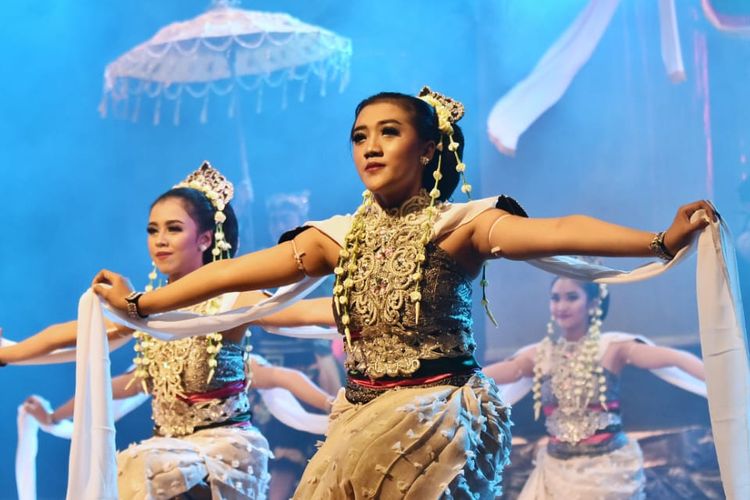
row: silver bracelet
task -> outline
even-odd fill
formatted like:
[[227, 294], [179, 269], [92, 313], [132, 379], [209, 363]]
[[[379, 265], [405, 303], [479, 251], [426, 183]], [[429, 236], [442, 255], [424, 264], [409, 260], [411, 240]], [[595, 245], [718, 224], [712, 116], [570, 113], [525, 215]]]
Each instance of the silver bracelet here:
[[664, 242], [665, 232], [663, 231], [656, 234], [652, 240], [649, 246], [651, 250], [656, 256], [665, 261], [670, 261], [675, 257], [669, 250], [666, 246]]

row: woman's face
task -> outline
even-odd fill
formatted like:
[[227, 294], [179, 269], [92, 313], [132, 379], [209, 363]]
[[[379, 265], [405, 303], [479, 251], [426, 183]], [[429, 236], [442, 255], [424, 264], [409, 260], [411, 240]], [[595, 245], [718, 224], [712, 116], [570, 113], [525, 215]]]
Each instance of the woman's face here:
[[151, 211], [147, 228], [149, 253], [159, 271], [174, 280], [198, 268], [203, 264], [202, 257], [203, 251], [212, 244], [211, 231], [200, 232], [197, 225], [185, 208], [183, 202], [177, 198], [166, 198], [154, 205]]
[[353, 159], [359, 175], [367, 189], [374, 193], [380, 202], [390, 206], [399, 204], [407, 198], [418, 193], [421, 186], [422, 171], [421, 156], [433, 157], [435, 142], [421, 140], [412, 122], [411, 113], [398, 105], [387, 101], [369, 104], [360, 111], [352, 131]]
[[589, 310], [594, 306], [593, 301], [589, 300], [584, 290], [579, 283], [573, 280], [565, 278], [559, 278], [553, 283], [550, 293], [550, 311], [552, 316], [559, 327], [566, 332], [585, 332], [589, 326]]

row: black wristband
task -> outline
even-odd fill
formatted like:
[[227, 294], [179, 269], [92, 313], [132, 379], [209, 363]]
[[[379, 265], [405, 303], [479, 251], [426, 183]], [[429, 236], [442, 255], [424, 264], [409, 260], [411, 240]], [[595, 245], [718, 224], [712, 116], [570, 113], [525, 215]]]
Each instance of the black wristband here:
[[131, 318], [136, 319], [144, 319], [148, 317], [148, 315], [143, 315], [139, 308], [139, 300], [143, 294], [143, 292], [133, 292], [125, 298], [127, 304], [128, 314]]

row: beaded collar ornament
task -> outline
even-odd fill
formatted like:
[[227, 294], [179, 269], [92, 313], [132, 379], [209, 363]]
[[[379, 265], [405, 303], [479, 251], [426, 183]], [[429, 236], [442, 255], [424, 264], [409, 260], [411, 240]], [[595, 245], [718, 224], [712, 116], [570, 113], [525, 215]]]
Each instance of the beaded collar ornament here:
[[[547, 326], [547, 336], [537, 347], [534, 368], [533, 386], [534, 412], [535, 419], [540, 418], [542, 407], [542, 379], [545, 374], [545, 363], [550, 361], [554, 350], [571, 352], [566, 354], [565, 366], [548, 366], [549, 374], [552, 378], [552, 389], [558, 400], [558, 407], [565, 412], [572, 412], [586, 409], [598, 395], [598, 402], [604, 411], [607, 411], [606, 398], [606, 379], [603, 368], [598, 358], [603, 312], [602, 305], [609, 292], [606, 284], [598, 284], [599, 293], [593, 308], [589, 313], [589, 327], [586, 335], [578, 342], [571, 342], [564, 339], [553, 340], [554, 330], [554, 318], [551, 318]], [[573, 390], [555, 391], [556, 385], [566, 385], [561, 381], [556, 381], [556, 377], [564, 377]]]
[[[415, 305], [415, 322], [419, 323], [421, 295], [420, 284], [423, 276], [422, 267], [426, 259], [425, 247], [431, 239], [435, 220], [443, 203], [438, 200], [440, 196], [439, 183], [442, 178], [442, 157], [445, 142], [449, 151], [455, 155], [456, 163], [456, 171], [460, 174], [462, 182], [461, 191], [469, 197], [472, 189], [465, 176], [466, 165], [462, 162], [458, 153], [459, 143], [454, 140], [454, 124], [464, 116], [464, 106], [460, 102], [436, 92], [425, 86], [419, 93], [417, 97], [433, 107], [437, 116], [440, 138], [436, 147], [438, 154], [437, 166], [433, 172], [434, 184], [428, 194], [430, 201], [426, 208], [427, 218], [423, 224], [423, 233], [420, 239], [421, 250], [417, 255], [417, 268], [410, 278], [413, 288], [408, 297]], [[358, 259], [361, 247], [365, 240], [365, 232], [364, 215], [373, 209], [373, 195], [368, 189], [363, 194], [363, 201], [354, 214], [351, 228], [345, 237], [343, 248], [340, 251], [338, 264], [334, 270], [336, 279], [333, 290], [335, 307], [343, 325], [347, 344], [351, 348], [350, 313], [350, 294], [358, 267]], [[487, 284], [484, 268], [481, 283], [482, 289], [482, 303], [492, 322], [496, 324], [495, 320], [489, 310], [485, 289]]]

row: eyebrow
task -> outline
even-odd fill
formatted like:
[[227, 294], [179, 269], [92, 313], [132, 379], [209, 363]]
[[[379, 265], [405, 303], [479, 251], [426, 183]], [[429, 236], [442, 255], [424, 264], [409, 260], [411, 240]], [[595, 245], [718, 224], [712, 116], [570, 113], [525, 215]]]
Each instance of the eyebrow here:
[[[388, 119], [384, 120], [378, 121], [376, 125], [381, 126], [385, 124], [392, 123], [400, 125], [402, 124], [401, 122], [395, 119]], [[361, 125], [356, 127], [352, 130], [354, 132], [368, 128], [364, 125]]]
[[[174, 224], [172, 223], [184, 224], [184, 222], [180, 220], [169, 220], [164, 223], [166, 224]], [[157, 225], [157, 223], [152, 221], [148, 223], [148, 226]]]

